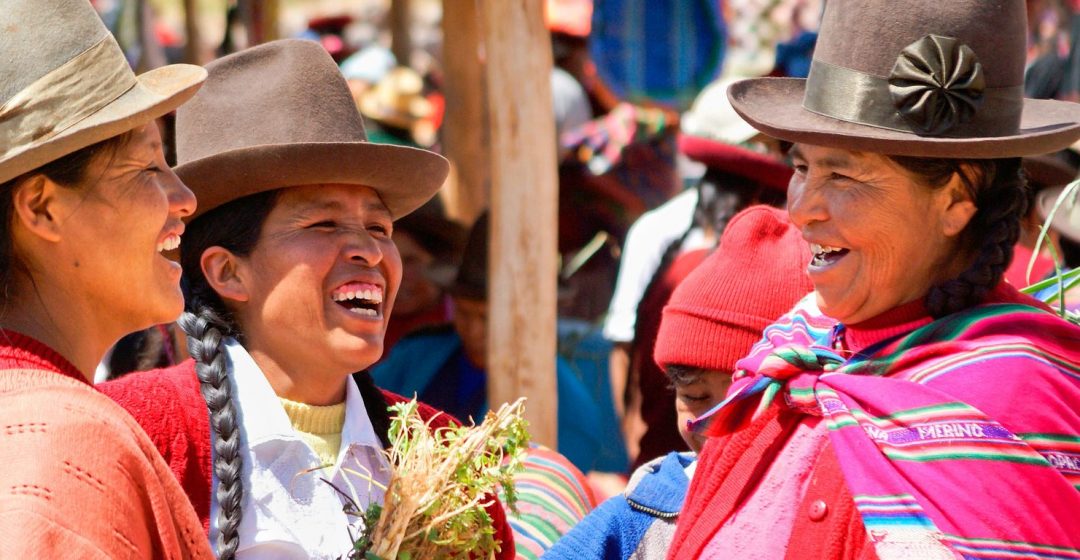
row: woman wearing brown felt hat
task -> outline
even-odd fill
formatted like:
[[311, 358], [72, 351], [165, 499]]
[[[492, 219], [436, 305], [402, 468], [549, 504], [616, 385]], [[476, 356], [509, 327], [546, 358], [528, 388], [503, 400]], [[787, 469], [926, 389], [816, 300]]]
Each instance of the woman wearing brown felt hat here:
[[5, 3], [0, 11], [0, 215], [0, 485], [0, 558], [212, 558], [212, 553], [200, 534], [198, 520], [181, 488], [145, 433], [127, 413], [89, 384], [97, 364], [116, 340], [128, 333], [176, 319], [183, 308], [179, 266], [161, 253], [178, 245], [185, 225], [180, 220], [195, 210], [195, 197], [166, 165], [155, 120], [190, 99], [207, 75], [197, 66], [171, 65], [135, 77], [121, 50], [87, 0], [34, 0]]
[[[392, 239], [395, 220], [419, 208], [437, 192], [448, 172], [447, 160], [426, 150], [370, 143], [343, 77], [327, 52], [315, 42], [285, 39], [242, 51], [209, 64], [207, 84], [191, 103], [176, 114], [178, 173], [200, 198], [199, 212], [191, 219], [181, 255], [187, 287], [186, 312], [181, 320], [193, 359], [166, 370], [131, 374], [101, 388], [128, 409], [151, 435], [181, 481], [221, 558], [339, 558], [349, 553], [362, 520], [344, 514], [341, 488], [363, 509], [380, 500], [390, 472], [383, 450], [388, 444], [388, 405], [405, 399], [379, 390], [367, 374], [351, 375], [372, 365], [381, 356], [386, 328], [401, 281], [402, 259]], [[494, 520], [501, 558], [513, 557], [513, 541], [500, 504], [494, 501], [487, 510]], [[433, 428], [446, 425], [451, 417], [422, 405]]]
[[788, 189], [788, 213], [815, 255], [807, 270], [816, 291], [770, 328], [748, 357], [738, 362], [728, 399], [693, 427], [707, 437], [668, 558], [1080, 558], [1080, 412], [1080, 330], [1002, 281], [1028, 205], [1020, 157], [1060, 150], [1080, 138], [1080, 104], [1022, 98], [1026, 30], [1024, 1], [953, 0], [949, 1], [831, 0], [826, 6], [819, 40], [808, 79], [759, 78], [734, 84], [728, 94], [735, 108], [753, 127], [790, 143], [795, 172]]

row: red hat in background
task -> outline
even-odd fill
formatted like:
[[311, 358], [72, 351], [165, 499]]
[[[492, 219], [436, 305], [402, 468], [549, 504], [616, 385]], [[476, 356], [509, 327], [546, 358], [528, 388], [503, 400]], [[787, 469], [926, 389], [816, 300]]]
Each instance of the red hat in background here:
[[736, 80], [722, 79], [714, 82], [701, 91], [689, 111], [682, 116], [678, 141], [678, 150], [691, 159], [718, 170], [752, 180], [766, 187], [785, 192], [793, 172], [791, 167], [777, 157], [749, 149], [753, 141], [764, 136], [751, 126], [736, 113], [727, 96], [728, 87]]
[[653, 358], [662, 367], [675, 364], [690, 367], [727, 372], [733, 371], [736, 361], [744, 357], [761, 337], [764, 328], [776, 320], [814, 288], [805, 272], [811, 257], [809, 248], [784, 211], [768, 206], [753, 206], [736, 215], [724, 231], [718, 248], [676, 288], [664, 309]]

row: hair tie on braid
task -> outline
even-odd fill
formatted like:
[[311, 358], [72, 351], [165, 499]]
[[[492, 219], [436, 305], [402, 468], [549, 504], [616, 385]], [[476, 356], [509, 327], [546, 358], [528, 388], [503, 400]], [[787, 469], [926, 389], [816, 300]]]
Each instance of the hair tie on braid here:
[[195, 368], [200, 384], [200, 389], [209, 409], [214, 451], [213, 470], [218, 482], [216, 494], [220, 509], [216, 522], [219, 530], [216, 545], [220, 560], [233, 560], [238, 546], [238, 529], [242, 514], [243, 485], [241, 480], [242, 460], [240, 453], [240, 434], [224, 350], [224, 339], [229, 331], [228, 325], [209, 306], [197, 306], [197, 315], [186, 311], [178, 322], [188, 336], [188, 349], [195, 362]]

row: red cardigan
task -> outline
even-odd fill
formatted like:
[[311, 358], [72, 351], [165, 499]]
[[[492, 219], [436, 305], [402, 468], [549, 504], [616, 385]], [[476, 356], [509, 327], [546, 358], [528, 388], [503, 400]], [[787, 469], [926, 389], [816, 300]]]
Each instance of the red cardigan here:
[[[755, 487], [771, 461], [798, 424], [798, 416], [774, 406], [760, 418], [733, 432], [710, 438], [699, 456], [698, 463], [668, 556], [673, 559], [698, 558], [724, 522], [740, 507], [748, 489]], [[786, 560], [878, 560], [831, 447], [826, 446], [816, 459], [807, 491], [800, 504], [785, 556]]]
[[[208, 410], [201, 394], [193, 360], [189, 360], [169, 368], [129, 374], [116, 380], [97, 385], [99, 389], [126, 409], [145, 430], [180, 482], [208, 535], [212, 486], [212, 451]], [[498, 560], [512, 560], [515, 556], [513, 536], [502, 505], [496, 500], [486, 510], [492, 518], [497, 538], [502, 542]], [[424, 420], [429, 421], [433, 431], [457, 421], [453, 417], [421, 403], [419, 411]], [[381, 391], [387, 406], [408, 400], [393, 393]]]

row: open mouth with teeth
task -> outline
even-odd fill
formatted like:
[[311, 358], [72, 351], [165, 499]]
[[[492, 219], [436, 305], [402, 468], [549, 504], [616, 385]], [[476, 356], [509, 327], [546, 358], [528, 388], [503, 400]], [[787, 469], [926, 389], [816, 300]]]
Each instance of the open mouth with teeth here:
[[156, 250], [158, 253], [175, 250], [180, 246], [181, 240], [181, 236], [174, 233], [169, 235], [163, 240], [157, 243]]
[[826, 267], [835, 263], [847, 255], [850, 251], [849, 249], [827, 246], [816, 244], [810, 244], [813, 257], [810, 264], [814, 267]]
[[383, 301], [383, 293], [382, 288], [374, 284], [362, 283], [349, 283], [335, 289], [331, 295], [334, 302], [352, 313], [365, 317], [377, 318], [381, 316], [381, 305]]

